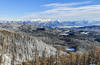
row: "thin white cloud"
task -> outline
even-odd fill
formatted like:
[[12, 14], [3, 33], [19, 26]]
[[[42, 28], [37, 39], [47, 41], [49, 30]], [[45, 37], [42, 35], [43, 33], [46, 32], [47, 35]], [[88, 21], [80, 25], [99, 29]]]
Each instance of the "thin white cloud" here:
[[100, 5], [90, 5], [92, 6], [88, 6], [76, 7], [72, 8], [74, 7], [61, 7], [49, 10], [47, 10], [40, 13], [54, 13], [62, 11], [67, 11], [65, 12], [72, 11], [86, 11], [91, 10], [95, 11], [98, 10], [96, 11], [100, 10]]
[[26, 19], [36, 19], [34, 18], [38, 19], [36, 18], [43, 19], [66, 19], [64, 18], [68, 19], [66, 18], [71, 19], [76, 19], [74, 18], [79, 19], [99, 19], [100, 21], [99, 16], [100, 18], [100, 5], [89, 5], [87, 6], [73, 7], [65, 7], [67, 6], [62, 7], [58, 6], [60, 7], [56, 7], [52, 9], [43, 11], [41, 12], [34, 12], [29, 15], [20, 17]]
[[69, 3], [55, 3], [42, 5], [43, 6], [48, 7], [52, 7], [50, 6], [54, 7], [58, 7], [67, 6], [79, 5], [91, 3], [91, 1], [87, 1], [85, 2], [81, 2]]

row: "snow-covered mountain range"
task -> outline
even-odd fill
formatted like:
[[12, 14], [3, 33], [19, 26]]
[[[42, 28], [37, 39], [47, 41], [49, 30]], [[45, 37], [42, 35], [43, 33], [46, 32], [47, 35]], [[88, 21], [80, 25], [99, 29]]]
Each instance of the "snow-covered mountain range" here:
[[61, 26], [59, 27], [64, 26], [84, 26], [93, 25], [100, 24], [100, 21], [87, 20], [73, 21], [65, 21], [57, 20], [53, 21], [49, 19], [34, 19], [29, 21], [27, 20], [28, 21], [22, 20], [18, 20], [8, 21], [4, 21], [0, 20], [1, 23], [13, 23], [26, 24], [31, 24], [37, 26], [50, 28], [54, 27], [58, 27]]

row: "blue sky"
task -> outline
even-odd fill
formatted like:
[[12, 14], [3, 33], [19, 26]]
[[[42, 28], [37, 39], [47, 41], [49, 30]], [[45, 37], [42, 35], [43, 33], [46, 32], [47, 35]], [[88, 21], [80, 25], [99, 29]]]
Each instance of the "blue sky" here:
[[45, 19], [58, 20], [56, 19], [63, 20], [82, 20], [86, 19], [91, 20], [100, 20], [100, 0], [0, 0], [0, 20], [25, 20], [40, 19]]

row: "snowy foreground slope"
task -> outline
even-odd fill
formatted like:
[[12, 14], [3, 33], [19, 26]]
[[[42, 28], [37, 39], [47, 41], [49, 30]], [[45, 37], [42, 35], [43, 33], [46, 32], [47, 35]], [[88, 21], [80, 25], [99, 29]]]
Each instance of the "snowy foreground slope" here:
[[[17, 30], [17, 27], [21, 25], [16, 26], [18, 25], [9, 25], [13, 27], [14, 28], [10, 28], [8, 24], [8, 27], [7, 28], [3, 28], [3, 27], [4, 26], [4, 27], [7, 25], [3, 25], [3, 26], [1, 25], [2, 26], [0, 29], [0, 54], [2, 59], [1, 64], [1, 65], [5, 65], [3, 64], [8, 65], [12, 65], [13, 61], [15, 65], [20, 63], [24, 61], [31, 60], [35, 57], [35, 55], [36, 51], [41, 58], [42, 55], [44, 50], [46, 52], [46, 56], [47, 56], [51, 55], [49, 54], [54, 55], [56, 51], [56, 48], [52, 47], [54, 46], [48, 45], [44, 42], [41, 40], [39, 40], [35, 37], [26, 35], [21, 32]], [[14, 33], [17, 31], [19, 33]], [[51, 51], [53, 52], [50, 52]]]

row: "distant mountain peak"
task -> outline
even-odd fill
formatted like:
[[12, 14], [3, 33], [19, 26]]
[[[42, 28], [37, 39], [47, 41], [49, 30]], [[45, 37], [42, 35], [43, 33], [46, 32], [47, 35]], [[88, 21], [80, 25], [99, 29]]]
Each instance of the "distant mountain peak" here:
[[30, 21], [36, 21], [45, 22], [52, 21], [49, 19], [33, 19]]
[[60, 20], [56, 20], [61, 23], [63, 21]]

